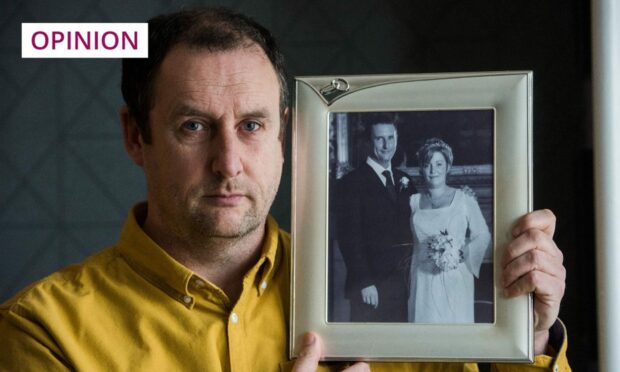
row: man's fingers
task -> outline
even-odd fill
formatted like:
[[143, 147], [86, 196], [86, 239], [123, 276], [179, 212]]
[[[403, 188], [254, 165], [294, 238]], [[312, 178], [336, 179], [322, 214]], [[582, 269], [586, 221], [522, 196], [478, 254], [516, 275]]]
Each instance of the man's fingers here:
[[527, 214], [520, 218], [514, 226], [512, 231], [513, 237], [517, 237], [527, 230], [533, 229], [540, 230], [552, 238], [555, 230], [556, 220], [555, 214], [547, 209], [543, 209], [541, 210], [537, 210]]
[[[535, 329], [539, 334], [548, 336], [548, 330], [556, 319], [559, 312], [560, 305], [565, 289], [566, 270], [563, 265], [563, 254], [552, 239], [555, 230], [556, 218], [550, 210], [540, 210], [528, 214], [519, 219], [512, 230], [514, 240], [508, 245], [502, 258], [504, 293], [505, 297], [515, 297], [530, 293], [534, 294]], [[537, 340], [539, 344], [543, 341]]]
[[379, 297], [378, 292], [375, 286], [373, 285], [363, 288], [361, 292], [363, 304], [364, 303], [374, 307], [375, 308], [377, 308], [379, 303]]
[[556, 278], [562, 281], [564, 281], [566, 277], [566, 270], [562, 264], [562, 260], [549, 254], [548, 252], [540, 249], [531, 249], [507, 264], [502, 273], [502, 282], [504, 287], [507, 287], [513, 284], [516, 280], [530, 272], [536, 271], [540, 271]]
[[565, 282], [540, 271], [533, 271], [524, 276], [505, 289], [505, 296], [512, 297], [522, 295], [527, 293], [534, 292], [535, 300], [534, 306], [535, 316], [535, 331], [548, 330], [558, 316], [561, 300], [563, 296], [565, 288]]
[[371, 370], [368, 364], [367, 363], [359, 362], [343, 370], [343, 372], [370, 372]]
[[502, 266], [505, 267], [515, 259], [521, 256], [527, 252], [534, 249], [538, 249], [546, 252], [557, 261], [561, 263], [563, 260], [563, 255], [561, 251], [557, 246], [551, 237], [541, 230], [531, 229], [523, 232], [508, 245], [502, 259]]
[[506, 288], [504, 293], [508, 297], [512, 297], [534, 292], [535, 300], [534, 306], [535, 314], [535, 330], [548, 330], [558, 316], [561, 300], [563, 296], [565, 288], [565, 281], [539, 271], [534, 271], [527, 274], [516, 281], [510, 286]]
[[318, 364], [322, 354], [322, 345], [318, 336], [314, 332], [309, 332], [304, 334], [302, 342], [302, 348], [293, 368], [292, 371], [297, 372], [314, 372], [317, 370]]
[[541, 271], [532, 271], [522, 276], [505, 288], [504, 292], [507, 297], [513, 297], [534, 292], [537, 300], [549, 302], [560, 301], [563, 295], [565, 287], [564, 279], [562, 279]]
[[378, 296], [375, 296], [371, 294], [367, 294], [369, 295], [364, 296], [363, 301], [364, 303], [374, 307], [377, 308], [378, 306]]
[[378, 298], [378, 293], [375, 292], [370, 295], [370, 304], [375, 308], [379, 307], [378, 306], [379, 299]]

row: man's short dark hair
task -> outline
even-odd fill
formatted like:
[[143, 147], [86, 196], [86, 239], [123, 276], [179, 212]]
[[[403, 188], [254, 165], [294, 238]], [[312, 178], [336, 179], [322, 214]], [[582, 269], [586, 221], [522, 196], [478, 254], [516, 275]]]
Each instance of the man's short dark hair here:
[[374, 126], [383, 124], [386, 125], [393, 125], [397, 133], [398, 131], [398, 127], [397, 118], [395, 114], [391, 113], [386, 113], [378, 112], [376, 113], [369, 113], [365, 114], [366, 128], [366, 136], [371, 142], [373, 139], [373, 130]]
[[[135, 119], [145, 142], [149, 143], [151, 139], [149, 124], [149, 113], [153, 103], [154, 80], [165, 57], [175, 45], [184, 44], [191, 48], [204, 49], [213, 52], [227, 51], [257, 45], [263, 50], [274, 68], [280, 84], [280, 110], [282, 115], [288, 103], [288, 91], [283, 57], [271, 33], [251, 18], [224, 8], [197, 8], [159, 16], [149, 19], [149, 59], [123, 59], [121, 90], [130, 115]], [[280, 137], [283, 141], [286, 122], [281, 122]]]

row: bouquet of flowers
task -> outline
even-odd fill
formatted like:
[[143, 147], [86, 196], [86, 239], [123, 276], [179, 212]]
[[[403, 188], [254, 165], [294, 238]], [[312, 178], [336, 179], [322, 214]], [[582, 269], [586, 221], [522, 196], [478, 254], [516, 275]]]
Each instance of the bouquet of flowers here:
[[438, 234], [432, 236], [427, 240], [428, 252], [428, 256], [438, 269], [443, 272], [450, 271], [456, 269], [460, 263], [464, 262], [464, 254], [461, 248], [463, 244], [459, 244], [455, 238], [450, 235], [446, 229]]

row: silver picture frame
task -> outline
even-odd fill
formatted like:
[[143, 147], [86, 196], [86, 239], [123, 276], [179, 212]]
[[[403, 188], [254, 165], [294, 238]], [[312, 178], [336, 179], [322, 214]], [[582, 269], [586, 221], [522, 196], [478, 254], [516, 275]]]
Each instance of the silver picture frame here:
[[[293, 117], [292, 227], [290, 341], [289, 349], [291, 359], [299, 355], [303, 333], [315, 331], [324, 342], [324, 360], [437, 361], [533, 362], [533, 316], [531, 295], [508, 299], [502, 295], [500, 258], [511, 237], [510, 228], [519, 217], [532, 210], [532, 71], [507, 71], [502, 72], [297, 77]], [[489, 206], [491, 239], [487, 262], [490, 268], [491, 318], [483, 322], [434, 324], [414, 321], [383, 322], [342, 320], [334, 315], [334, 276], [333, 239], [330, 224], [330, 196], [333, 200], [334, 143], [333, 123], [336, 114], [346, 119], [348, 114], [391, 113], [406, 119], [413, 113], [428, 113], [433, 117], [459, 111], [470, 117], [469, 112], [490, 112], [491, 160], [485, 167], [490, 175], [492, 194]], [[460, 172], [471, 172], [471, 167], [460, 167]], [[404, 170], [414, 173], [414, 168]]]

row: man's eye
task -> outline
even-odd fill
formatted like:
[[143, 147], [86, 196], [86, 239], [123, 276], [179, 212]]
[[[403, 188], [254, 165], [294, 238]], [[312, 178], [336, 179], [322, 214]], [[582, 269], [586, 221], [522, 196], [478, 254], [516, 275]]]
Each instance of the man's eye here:
[[202, 130], [204, 129], [204, 125], [198, 122], [190, 121], [192, 122], [187, 122], [183, 124], [183, 128], [184, 128], [190, 131], [197, 131]]
[[256, 130], [260, 129], [260, 124], [254, 121], [249, 121], [242, 124], [242, 128], [244, 131], [251, 132], [258, 131]]

